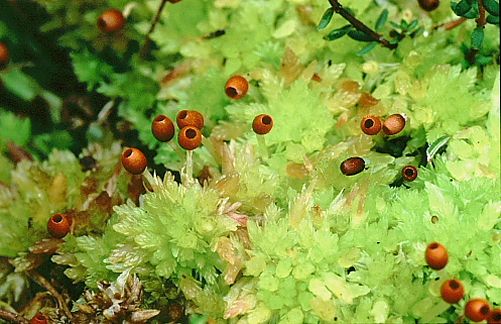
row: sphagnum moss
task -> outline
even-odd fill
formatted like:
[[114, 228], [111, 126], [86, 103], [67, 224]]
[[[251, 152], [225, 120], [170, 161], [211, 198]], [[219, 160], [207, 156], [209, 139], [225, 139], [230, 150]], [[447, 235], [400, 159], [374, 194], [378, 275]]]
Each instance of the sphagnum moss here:
[[[2, 268], [3, 299], [13, 306], [30, 305], [22, 315], [2, 310], [0, 318], [32, 318], [39, 310], [51, 321], [147, 321], [159, 323], [199, 315], [208, 322], [289, 323], [346, 322], [453, 322], [465, 316], [475, 320], [489, 318], [491, 308], [501, 303], [498, 266], [499, 194], [499, 41], [495, 0], [469, 1], [464, 9], [454, 2], [451, 10], [443, 4], [429, 14], [422, 12], [423, 2], [378, 5], [368, 1], [243, 1], [238, 3], [206, 1], [106, 2], [39, 1], [50, 14], [44, 32], [56, 28], [62, 45], [68, 49], [77, 79], [111, 100], [95, 115], [83, 107], [85, 118], [93, 119], [86, 135], [93, 143], [81, 153], [81, 159], [64, 150], [55, 151], [43, 162], [36, 148], [48, 154], [58, 142], [30, 138], [39, 128], [36, 118], [27, 122], [8, 112], [0, 112], [0, 229], [0, 253], [11, 263]], [[8, 38], [10, 62], [0, 74], [8, 92], [29, 97], [17, 83], [28, 78], [19, 63], [22, 58], [15, 42], [0, 27], [0, 39]], [[56, 298], [40, 310], [38, 301], [20, 300], [15, 291], [29, 292], [28, 280], [34, 280]], [[46, 227], [53, 214], [72, 215], [71, 231], [51, 239]], [[175, 134], [173, 124], [154, 126], [162, 120], [174, 120], [177, 112], [179, 146], [191, 151], [185, 154], [175, 143], [163, 143]], [[35, 155], [35, 160], [7, 158], [9, 148]], [[100, 15], [113, 6], [124, 21], [116, 15], [95, 27]], [[36, 92], [53, 104], [53, 115], [57, 116], [57, 100], [37, 85]], [[116, 137], [124, 138], [126, 150], [108, 143]], [[441, 284], [451, 277], [461, 285]], [[447, 250], [438, 255], [434, 244]], [[453, 22], [452, 11], [463, 19]], [[464, 297], [455, 289], [464, 285]], [[68, 278], [83, 285], [72, 286]]]

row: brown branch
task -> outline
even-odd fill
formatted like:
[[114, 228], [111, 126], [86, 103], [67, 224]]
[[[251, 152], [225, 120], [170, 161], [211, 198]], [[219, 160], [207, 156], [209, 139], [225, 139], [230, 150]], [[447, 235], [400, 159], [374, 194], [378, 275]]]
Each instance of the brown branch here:
[[379, 43], [383, 46], [390, 49], [395, 49], [399, 45], [391, 43], [380, 34], [373, 30], [355, 17], [345, 9], [343, 7], [337, 0], [329, 0], [329, 2], [336, 13], [337, 13], [347, 20], [350, 24], [358, 30], [363, 32], [369, 36], [375, 41]]
[[154, 31], [160, 19], [161, 14], [168, 0], [162, 0], [154, 18], [151, 25], [149, 30], [146, 36], [145, 42], [144, 42], [143, 46], [140, 51], [140, 56], [141, 58], [145, 58], [148, 53], [151, 46], [151, 40], [150, 36]]
[[483, 2], [483, 0], [478, 0], [479, 6], [479, 17], [480, 18], [476, 19], [477, 25], [477, 27], [481, 27], [483, 28], [486, 24], [486, 11]]
[[460, 18], [449, 22], [443, 23], [438, 25], [433, 28], [434, 30], [442, 28], [444, 28], [444, 30], [451, 30], [459, 26], [467, 20], [466, 18], [462, 17]]
[[[478, 28], [485, 28], [486, 22], [486, 11], [483, 2], [483, 0], [478, 0], [479, 8], [479, 18], [476, 19], [477, 27]], [[468, 54], [466, 58], [467, 60], [470, 64], [474, 64], [476, 59], [477, 54], [479, 53], [479, 49], [473, 48], [472, 48]]]
[[18, 314], [4, 310], [0, 309], [0, 319], [2, 319], [7, 321], [10, 323], [16, 323], [25, 324], [29, 324], [29, 321], [22, 316]]
[[34, 281], [51, 293], [53, 297], [57, 300], [59, 306], [68, 318], [69, 319], [71, 320], [73, 316], [72, 316], [71, 312], [66, 303], [63, 297], [52, 285], [48, 280], [37, 272], [35, 271], [29, 271], [28, 273], [32, 280]]

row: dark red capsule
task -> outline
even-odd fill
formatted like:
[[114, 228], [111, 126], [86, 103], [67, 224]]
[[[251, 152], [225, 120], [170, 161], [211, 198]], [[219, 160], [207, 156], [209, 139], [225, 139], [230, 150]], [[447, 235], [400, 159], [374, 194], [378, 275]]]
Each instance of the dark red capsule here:
[[418, 2], [420, 6], [423, 10], [430, 11], [437, 9], [440, 4], [440, 1], [438, 0], [418, 0]]
[[453, 304], [458, 303], [464, 296], [464, 287], [461, 281], [455, 279], [451, 279], [444, 282], [441, 287], [441, 293], [442, 299], [448, 303]]
[[179, 128], [181, 129], [187, 126], [192, 126], [198, 128], [200, 131], [204, 126], [204, 119], [203, 115], [199, 112], [194, 110], [182, 110], [180, 111], [179, 111], [176, 118], [176, 122]]
[[405, 127], [406, 123], [406, 122], [405, 118], [400, 114], [394, 114], [392, 115], [391, 115], [384, 121], [383, 126], [383, 132], [387, 135], [394, 135], [401, 132]]
[[491, 311], [489, 303], [485, 299], [475, 298], [477, 299], [472, 299], [467, 302], [465, 306], [465, 316], [469, 319], [474, 322], [480, 322], [486, 320], [489, 315]]
[[120, 30], [124, 27], [125, 23], [125, 18], [120, 10], [114, 9], [113, 8], [105, 11], [101, 15], [98, 19], [97, 25], [100, 30], [105, 33], [112, 33], [116, 32]]
[[121, 159], [122, 164], [125, 169], [132, 174], [136, 174], [135, 175], [143, 173], [147, 166], [147, 159], [143, 153], [143, 152], [136, 148], [127, 148], [123, 153]]
[[39, 312], [30, 320], [30, 324], [47, 324], [48, 322], [48, 320], [46, 316]]
[[382, 123], [379, 117], [371, 115], [368, 115], [363, 118], [361, 122], [360, 126], [363, 132], [368, 135], [375, 135], [379, 133], [382, 127]]
[[178, 139], [179, 145], [183, 148], [187, 150], [193, 150], [199, 147], [202, 143], [202, 135], [200, 131], [197, 127], [191, 126], [184, 126], [180, 131], [178, 135]]
[[166, 142], [171, 140], [174, 136], [175, 132], [175, 128], [173, 123], [171, 119], [164, 115], [158, 115], [154, 120], [151, 127], [154, 137], [159, 141]]
[[8, 64], [10, 60], [10, 53], [8, 48], [6, 44], [2, 42], [0, 42], [0, 68], [1, 68]]
[[441, 244], [437, 242], [432, 242], [434, 243], [429, 244], [425, 252], [425, 259], [428, 265], [433, 269], [438, 270], [443, 269], [447, 265], [448, 261], [448, 253], [446, 247]]
[[501, 308], [496, 308], [498, 309], [493, 309], [490, 313], [487, 319], [487, 323], [490, 324], [501, 324]]
[[343, 174], [349, 176], [355, 175], [363, 171], [365, 167], [365, 161], [360, 157], [351, 157], [342, 162], [340, 166], [340, 169]]
[[254, 118], [252, 125], [253, 130], [256, 134], [263, 135], [269, 133], [273, 127], [274, 121], [273, 123], [273, 119], [270, 115], [264, 114], [260, 114]]
[[71, 230], [72, 220], [71, 216], [64, 214], [54, 214], [49, 220], [47, 225], [47, 229], [50, 235], [55, 238], [62, 238], [68, 234]]
[[225, 92], [227, 96], [233, 99], [240, 99], [246, 95], [248, 91], [249, 87], [249, 84], [247, 80], [243, 77], [239, 75], [235, 75], [228, 80], [225, 86]]
[[416, 167], [409, 165], [407, 166], [405, 166], [402, 170], [402, 177], [407, 181], [413, 181], [417, 178], [418, 174], [418, 171]]

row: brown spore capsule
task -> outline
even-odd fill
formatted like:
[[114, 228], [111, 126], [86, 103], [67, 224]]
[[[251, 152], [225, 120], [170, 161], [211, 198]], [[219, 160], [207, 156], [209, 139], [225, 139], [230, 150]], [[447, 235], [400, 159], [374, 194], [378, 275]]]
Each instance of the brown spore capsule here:
[[8, 64], [10, 60], [10, 53], [8, 48], [6, 44], [2, 42], [0, 42], [0, 69]]
[[46, 316], [39, 312], [30, 320], [30, 324], [47, 324], [48, 322], [48, 320]]
[[100, 30], [105, 33], [112, 33], [116, 32], [120, 30], [124, 27], [125, 23], [125, 18], [120, 10], [112, 8], [104, 11], [98, 19], [97, 25]]
[[352, 157], [345, 160], [341, 163], [340, 168], [341, 171], [344, 175], [349, 176], [355, 175], [363, 171], [365, 167], [365, 161], [360, 157]]
[[460, 280], [452, 279], [444, 282], [441, 287], [441, 293], [442, 299], [448, 303], [453, 304], [454, 304], [460, 301], [464, 296], [464, 287]]
[[501, 324], [501, 308], [497, 308], [497, 309], [492, 310], [487, 318], [487, 323], [490, 324]]
[[262, 135], [269, 133], [272, 129], [274, 124], [273, 119], [270, 115], [266, 114], [260, 114], [255, 117], [252, 124], [253, 131], [257, 134]]
[[448, 261], [448, 253], [446, 247], [441, 244], [437, 242], [432, 242], [434, 243], [429, 244], [425, 252], [425, 259], [428, 265], [433, 269], [438, 270], [443, 269], [447, 265]]
[[147, 160], [143, 152], [136, 148], [128, 148], [123, 152], [121, 160], [123, 166], [129, 173], [134, 174], [139, 174], [143, 173], [147, 166]]
[[164, 115], [159, 115], [153, 120], [151, 128], [154, 136], [158, 141], [165, 142], [170, 141], [174, 136], [175, 132], [175, 128], [173, 123], [171, 119]]
[[423, 10], [428, 11], [432, 11], [436, 9], [437, 9], [440, 4], [440, 1], [438, 0], [418, 0], [419, 5]]
[[191, 126], [186, 126], [181, 129], [179, 133], [178, 138], [179, 145], [183, 148], [187, 150], [193, 150], [197, 148], [201, 145], [202, 141], [202, 135], [200, 131], [197, 127]]
[[249, 88], [249, 84], [247, 80], [242, 76], [238, 75], [236, 75], [232, 77], [226, 82], [225, 88], [225, 92], [227, 96], [233, 99], [240, 99], [244, 97], [247, 93]]
[[418, 172], [417, 168], [411, 165], [407, 165], [409, 166], [405, 166], [402, 170], [402, 175], [403, 179], [410, 182], [410, 181], [414, 181], [417, 177], [418, 176]]
[[400, 114], [395, 114], [391, 115], [384, 121], [383, 126], [383, 132], [387, 135], [393, 135], [399, 133], [404, 129], [406, 122], [405, 118]]
[[379, 133], [382, 127], [382, 123], [379, 117], [371, 115], [370, 115], [363, 117], [362, 122], [361, 120], [360, 126], [363, 132], [368, 135], [375, 135]]
[[61, 238], [65, 236], [69, 233], [71, 228], [72, 220], [71, 216], [65, 215], [67, 214], [62, 214], [58, 213], [58, 214], [53, 215], [49, 220], [47, 224], [47, 229], [50, 235], [55, 238]]
[[192, 126], [198, 128], [200, 131], [204, 126], [204, 118], [202, 114], [200, 112], [192, 110], [182, 110], [180, 111], [179, 111], [176, 118], [176, 122], [179, 128], [181, 129], [187, 126]]
[[490, 306], [488, 302], [484, 299], [476, 298], [477, 299], [472, 299], [467, 302], [465, 306], [465, 316], [469, 319], [474, 322], [480, 322], [486, 320], [490, 313]]

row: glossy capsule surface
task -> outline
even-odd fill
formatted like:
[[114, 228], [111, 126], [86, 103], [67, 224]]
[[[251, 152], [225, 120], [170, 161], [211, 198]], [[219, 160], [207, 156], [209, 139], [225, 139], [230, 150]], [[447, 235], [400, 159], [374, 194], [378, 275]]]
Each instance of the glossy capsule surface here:
[[359, 157], [352, 157], [345, 160], [341, 163], [340, 168], [341, 171], [344, 175], [349, 176], [355, 175], [361, 172], [365, 169], [365, 162], [363, 158]]

